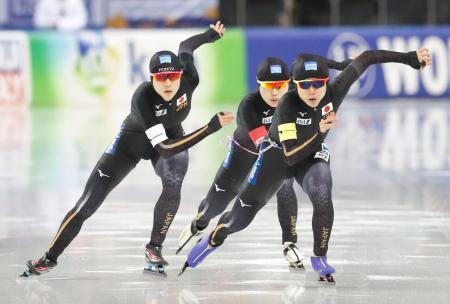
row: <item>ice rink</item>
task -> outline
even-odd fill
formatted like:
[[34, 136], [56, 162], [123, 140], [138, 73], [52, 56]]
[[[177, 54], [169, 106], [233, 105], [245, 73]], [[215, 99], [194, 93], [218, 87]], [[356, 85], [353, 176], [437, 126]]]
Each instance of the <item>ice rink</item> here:
[[[79, 235], [58, 260], [59, 264], [52, 272], [36, 278], [19, 279], [27, 260], [41, 256], [51, 241], [62, 219], [81, 194], [85, 182], [97, 159], [113, 139], [127, 109], [95, 108], [49, 110], [44, 108], [24, 109], [0, 108], [0, 303], [234, 303], [318, 303], [323, 304], [346, 303], [448, 303], [450, 292], [450, 112], [448, 102], [399, 100], [395, 102], [347, 102], [338, 113], [342, 125], [329, 135], [329, 145], [332, 153], [333, 195], [335, 218], [328, 255], [330, 264], [336, 268], [336, 286], [320, 285], [307, 259], [304, 271], [290, 272], [282, 252], [281, 233], [274, 201], [269, 202], [247, 229], [230, 237], [227, 242], [195, 269], [187, 269], [183, 277], [176, 276], [184, 262], [187, 251], [175, 256], [178, 235], [192, 218], [226, 152], [226, 136], [232, 133], [233, 128], [229, 127], [208, 138], [190, 151], [190, 165], [183, 187], [180, 209], [169, 231], [162, 253], [169, 262], [167, 279], [143, 274], [144, 244], [148, 241], [152, 225], [154, 205], [160, 193], [161, 186], [149, 161], [143, 161], [111, 194], [94, 216], [87, 221]], [[296, 188], [299, 204], [298, 228], [299, 246], [308, 258], [312, 253], [311, 204], [297, 184]], [[208, 121], [214, 110], [205, 108], [193, 111], [184, 130], [190, 131]]]

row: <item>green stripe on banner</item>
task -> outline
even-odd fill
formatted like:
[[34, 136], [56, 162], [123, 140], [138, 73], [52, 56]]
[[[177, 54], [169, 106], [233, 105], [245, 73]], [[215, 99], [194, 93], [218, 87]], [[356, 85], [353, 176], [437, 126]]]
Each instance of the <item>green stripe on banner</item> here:
[[62, 74], [64, 63], [64, 54], [70, 44], [74, 39], [71, 35], [62, 35], [58, 33], [46, 32], [34, 32], [29, 34], [30, 42], [30, 48], [32, 56], [32, 81], [33, 87], [32, 106], [54, 106], [61, 105], [64, 101], [63, 93], [69, 91], [70, 83], [64, 83], [64, 78]]
[[209, 103], [216, 104], [236, 104], [240, 102], [243, 97], [247, 92], [247, 83], [246, 78], [247, 68], [245, 46], [245, 39], [244, 32], [238, 29], [226, 30], [224, 37], [215, 43], [213, 48], [208, 49], [208, 57], [211, 61], [208, 71], [211, 80], [203, 81], [210, 86], [209, 95], [210, 99]]

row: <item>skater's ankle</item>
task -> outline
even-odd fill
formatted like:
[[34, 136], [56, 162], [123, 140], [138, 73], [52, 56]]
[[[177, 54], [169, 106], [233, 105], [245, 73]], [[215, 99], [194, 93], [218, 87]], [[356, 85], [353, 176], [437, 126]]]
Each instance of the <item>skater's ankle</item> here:
[[151, 247], [149, 246], [161, 248], [163, 246], [160, 244], [156, 243], [152, 241], [151, 241], [146, 245], [146, 249], [147, 248]]
[[325, 255], [319, 255], [315, 254], [311, 257], [318, 258], [322, 258], [327, 256]]
[[209, 246], [215, 248], [213, 247], [218, 247], [222, 245], [224, 242], [224, 240], [221, 241], [215, 240], [214, 241], [211, 235], [209, 238], [208, 244]]
[[57, 258], [50, 256], [48, 252], [45, 253], [45, 258], [50, 261], [54, 263], [57, 263]]
[[296, 245], [296, 242], [290, 241], [283, 241], [282, 244], [283, 246], [287, 246], [292, 245], [290, 244]]
[[199, 231], [201, 231], [205, 229], [208, 225], [209, 224], [204, 225], [206, 224], [199, 224], [197, 221], [196, 224], [196, 229]]

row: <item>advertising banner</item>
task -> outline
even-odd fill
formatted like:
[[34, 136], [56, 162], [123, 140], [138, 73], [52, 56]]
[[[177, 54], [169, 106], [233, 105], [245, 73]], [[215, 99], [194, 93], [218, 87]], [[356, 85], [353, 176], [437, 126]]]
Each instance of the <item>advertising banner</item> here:
[[[350, 89], [349, 96], [359, 99], [434, 98], [450, 98], [450, 27], [445, 27], [431, 28], [364, 28], [352, 29], [348, 28], [330, 29], [319, 28], [303, 29], [232, 29], [227, 31], [225, 37], [214, 43], [203, 45], [194, 52], [194, 59], [200, 78], [200, 83], [194, 96], [198, 103], [236, 105], [248, 91], [257, 87], [256, 78], [256, 66], [267, 56], [277, 56], [291, 64], [298, 53], [314, 53], [340, 61], [369, 49], [385, 49], [399, 51], [416, 50], [421, 47], [429, 47], [434, 65], [420, 73], [404, 65], [392, 63], [371, 66]], [[127, 107], [135, 89], [141, 82], [149, 80], [148, 63], [154, 52], [165, 49], [177, 53], [180, 42], [195, 34], [201, 33], [204, 29], [165, 29], [161, 30], [113, 30], [61, 33], [49, 31], [23, 32], [3, 32], [0, 36], [0, 60], [4, 63], [0, 67], [0, 104], [25, 104], [31, 99], [33, 105], [56, 106], [78, 104], [95, 104], [110, 105], [118, 103]]]
[[450, 97], [450, 27], [388, 27], [374, 28], [357, 27], [353, 28], [319, 28], [286, 30], [272, 29], [254, 29], [246, 30], [247, 53], [248, 69], [247, 79], [249, 87], [253, 88], [257, 85], [255, 79], [256, 67], [261, 60], [269, 56], [278, 56], [291, 65], [297, 53], [315, 53], [338, 61], [343, 60], [349, 56], [371, 49], [383, 49], [402, 52], [413, 51], [423, 47], [429, 47], [433, 60], [433, 66], [419, 73], [407, 66], [394, 63], [372, 66], [366, 72], [353, 86], [349, 95], [360, 99], [389, 98]]
[[9, 31], [11, 32], [0, 32], [0, 106], [20, 106], [27, 105], [30, 100], [31, 91], [30, 78], [30, 59], [28, 39], [27, 34], [23, 32]]
[[[33, 84], [34, 90], [33, 105], [102, 104], [120, 103], [129, 108], [132, 94], [139, 84], [150, 79], [148, 64], [152, 55], [159, 50], [169, 50], [177, 54], [180, 42], [196, 34], [201, 33], [202, 29], [194, 30], [175, 30], [117, 31], [113, 30], [97, 31], [85, 31], [78, 33], [34, 32], [30, 33], [31, 48], [33, 56]], [[245, 53], [242, 33], [238, 31], [230, 31], [227, 35], [227, 39], [222, 39], [212, 44], [204, 45], [194, 52], [194, 59], [200, 78], [200, 84], [195, 93], [194, 98], [207, 102], [226, 101], [239, 101], [246, 91], [245, 72]]]

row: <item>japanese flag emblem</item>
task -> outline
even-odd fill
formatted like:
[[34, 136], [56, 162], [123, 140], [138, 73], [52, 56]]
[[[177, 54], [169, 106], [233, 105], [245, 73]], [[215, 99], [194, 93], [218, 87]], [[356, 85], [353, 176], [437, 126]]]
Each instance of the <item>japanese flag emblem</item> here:
[[178, 106], [186, 102], [187, 101], [187, 97], [185, 93], [184, 95], [177, 99], [177, 103], [176, 105]]
[[332, 102], [330, 102], [323, 107], [322, 108], [322, 116], [324, 116], [328, 114], [333, 111], [333, 106]]

